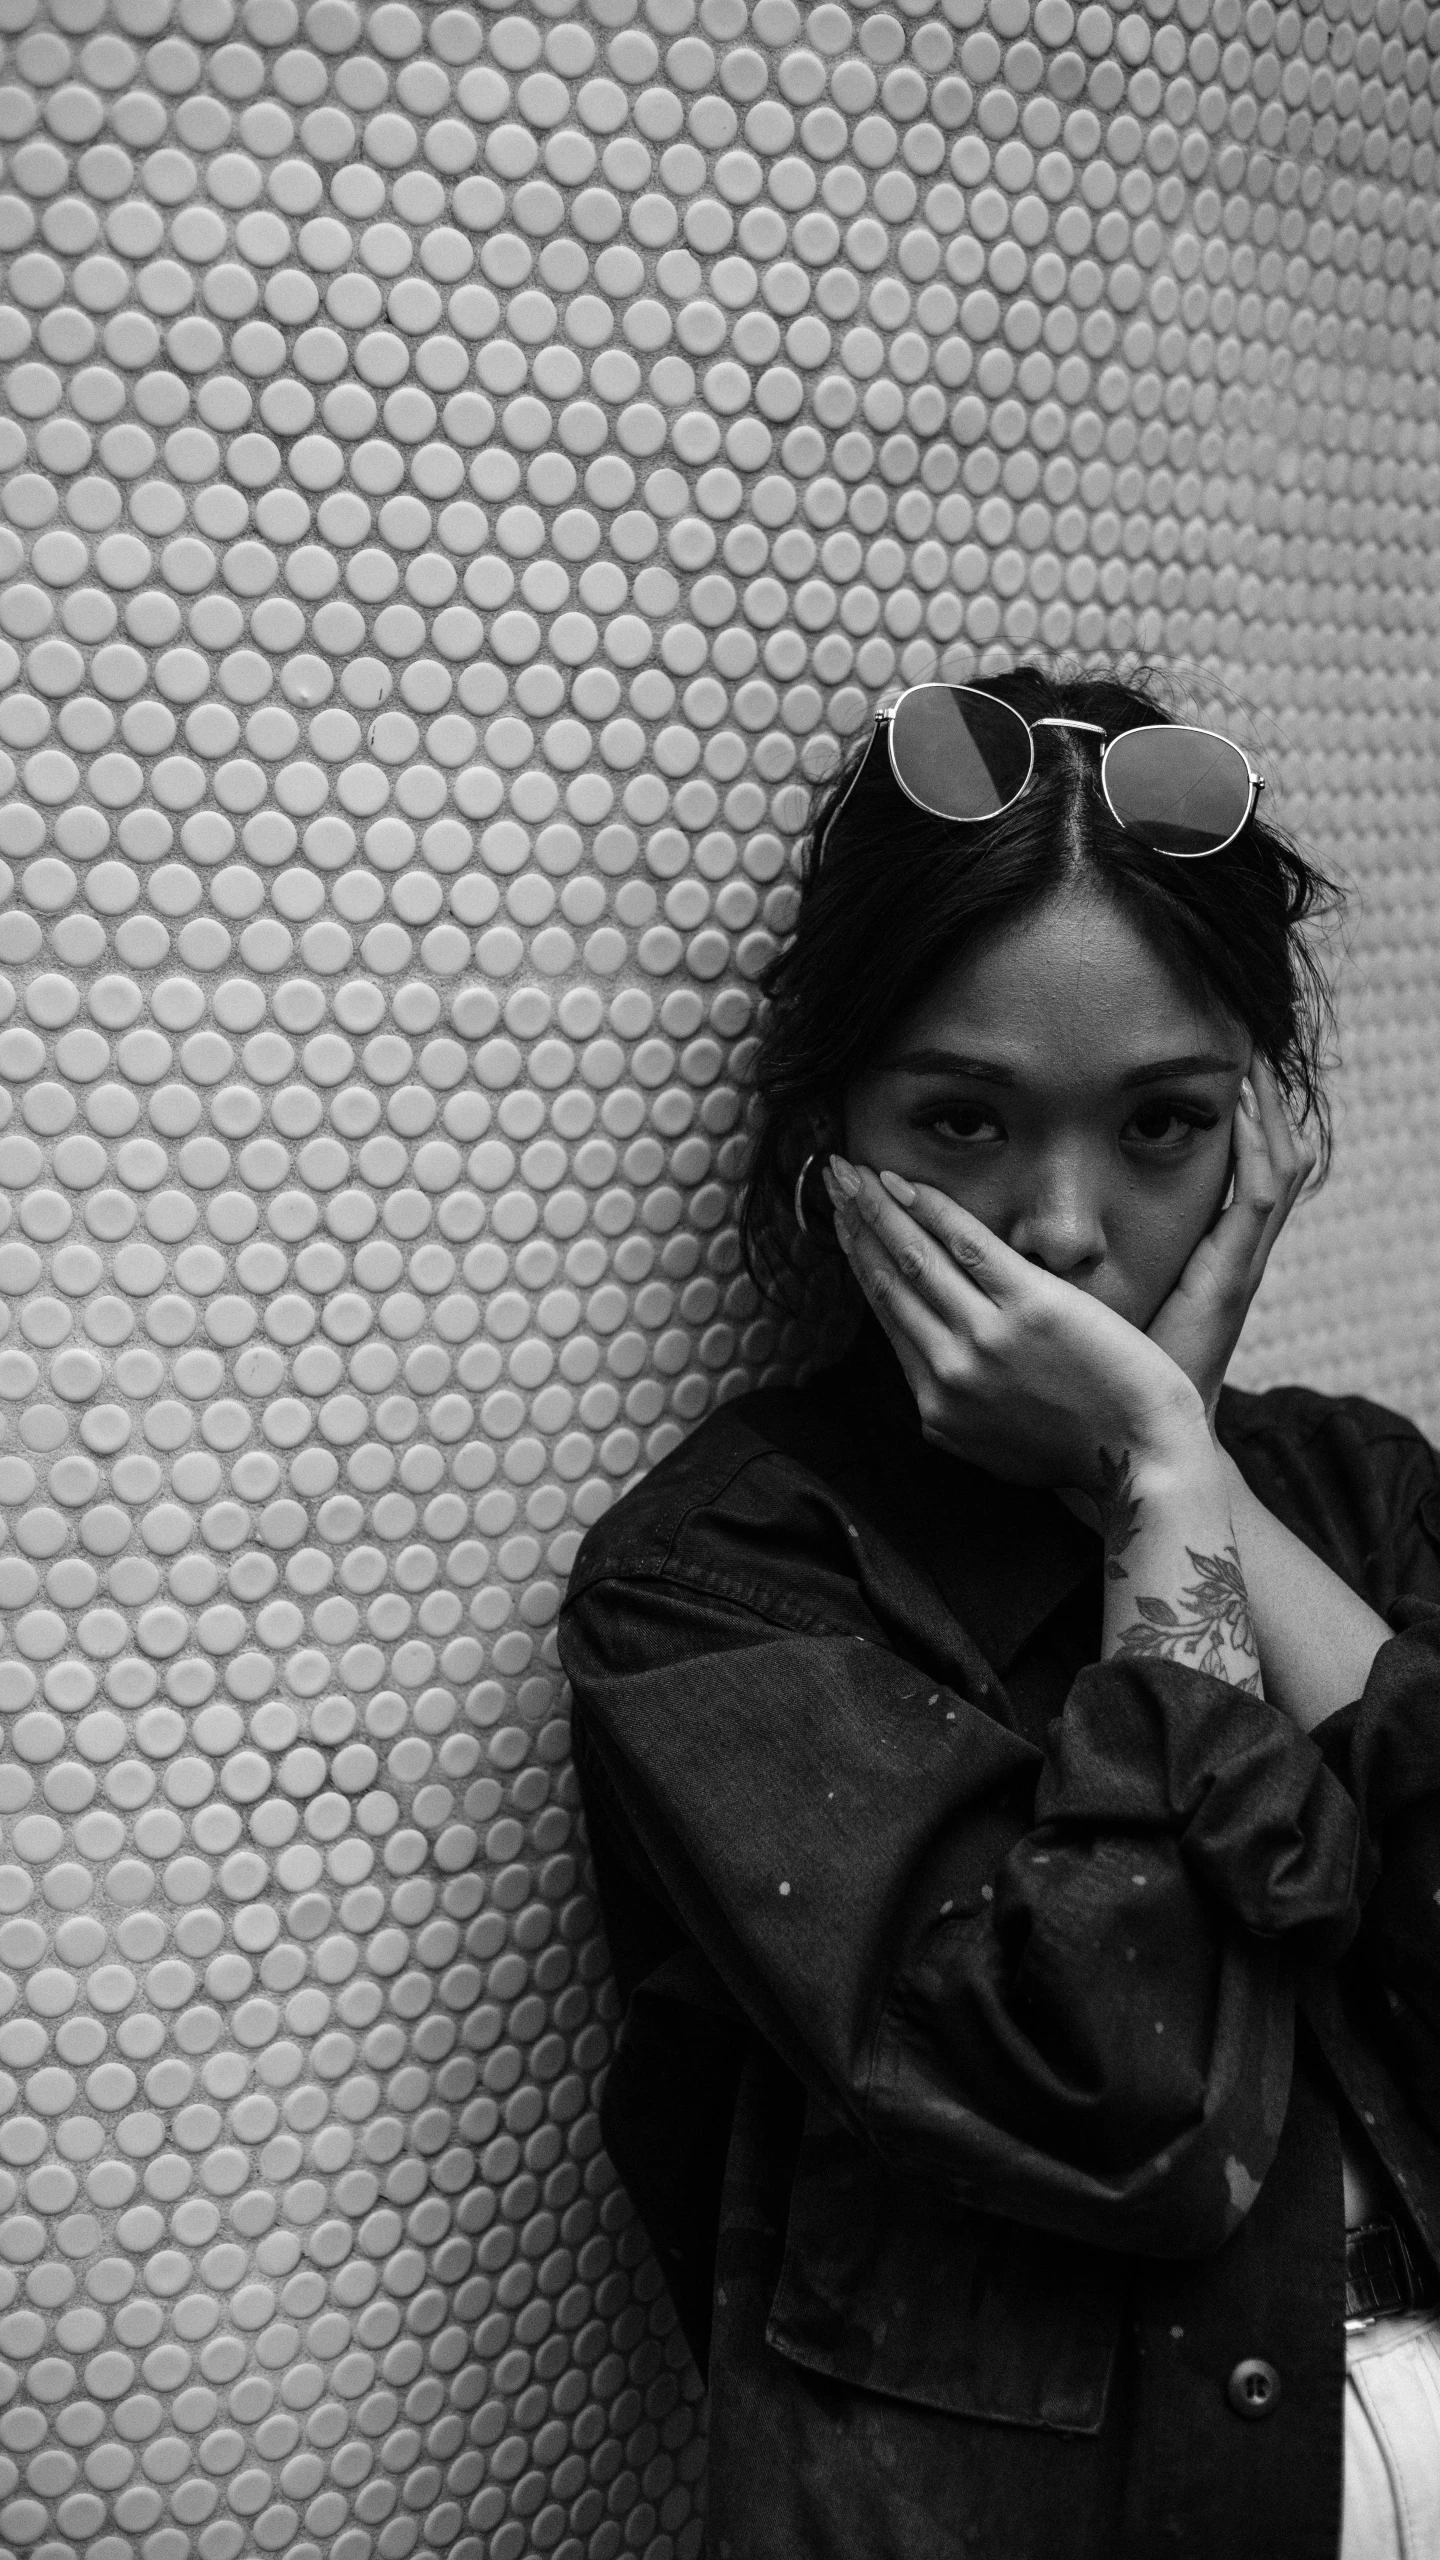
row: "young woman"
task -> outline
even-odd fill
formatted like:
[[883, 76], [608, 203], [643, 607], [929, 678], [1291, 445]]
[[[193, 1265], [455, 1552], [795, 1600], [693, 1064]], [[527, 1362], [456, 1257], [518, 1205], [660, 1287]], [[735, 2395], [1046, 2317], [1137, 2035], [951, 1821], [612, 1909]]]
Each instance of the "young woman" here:
[[1329, 1000], [1305, 930], [1331, 888], [1259, 816], [1260, 779], [1232, 743], [1170, 720], [1142, 689], [1025, 669], [977, 688], [914, 688], [820, 798], [793, 937], [768, 974], [745, 1218], [751, 1266], [776, 1287], [813, 1246], [847, 1274], [863, 1320], [839, 1364], [723, 1407], [588, 1534], [560, 1636], [596, 1872], [624, 2013], [603, 2122], [710, 2387], [710, 2560], [1276, 2560], [1435, 2560], [1440, 2516], [1440, 1462], [1409, 1421], [1359, 1397], [1221, 1385], [1274, 1239], [1325, 1147], [1318, 1053]]

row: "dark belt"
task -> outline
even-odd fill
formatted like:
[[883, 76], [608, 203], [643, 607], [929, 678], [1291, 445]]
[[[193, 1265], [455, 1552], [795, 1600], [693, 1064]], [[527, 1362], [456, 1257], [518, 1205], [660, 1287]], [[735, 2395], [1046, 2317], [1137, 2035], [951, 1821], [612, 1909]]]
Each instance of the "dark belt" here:
[[1440, 2278], [1412, 2245], [1398, 2221], [1386, 2217], [1346, 2231], [1346, 2321], [1376, 2318], [1428, 2306], [1440, 2300]]

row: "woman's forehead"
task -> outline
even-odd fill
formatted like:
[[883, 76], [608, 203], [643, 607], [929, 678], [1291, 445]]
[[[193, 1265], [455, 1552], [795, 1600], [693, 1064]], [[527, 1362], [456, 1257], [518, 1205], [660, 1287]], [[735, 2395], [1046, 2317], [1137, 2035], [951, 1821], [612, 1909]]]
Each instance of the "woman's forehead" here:
[[1216, 1025], [1225, 1019], [1219, 1000], [1184, 982], [1128, 917], [1107, 899], [1086, 891], [1068, 891], [972, 942], [945, 962], [913, 1009], [914, 1018], [963, 1017], [974, 1027], [984, 1023], [998, 1032], [1022, 1025], [1027, 1032], [1067, 1018], [1152, 1017], [1158, 1026], [1173, 1026], [1178, 1008], [1195, 1022]]
[[1160, 1059], [1201, 1054], [1242, 1064], [1246, 1035], [1204, 991], [1185, 986], [1131, 924], [1104, 900], [1068, 900], [1036, 912], [948, 962], [892, 1031], [881, 1064], [891, 1068], [901, 1059], [933, 1059], [935, 1072], [946, 1055], [994, 1065], [1000, 1082], [1094, 1081], [1117, 1082]]

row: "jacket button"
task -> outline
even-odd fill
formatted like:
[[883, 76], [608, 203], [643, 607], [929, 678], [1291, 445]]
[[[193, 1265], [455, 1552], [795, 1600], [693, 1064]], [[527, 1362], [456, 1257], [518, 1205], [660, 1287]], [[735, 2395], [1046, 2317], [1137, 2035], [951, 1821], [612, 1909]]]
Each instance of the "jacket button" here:
[[1233, 2409], [1245, 2419], [1261, 2419], [1269, 2416], [1277, 2404], [1281, 2388], [1279, 2373], [1269, 2361], [1250, 2357], [1236, 2364], [1227, 2383], [1227, 2395]]

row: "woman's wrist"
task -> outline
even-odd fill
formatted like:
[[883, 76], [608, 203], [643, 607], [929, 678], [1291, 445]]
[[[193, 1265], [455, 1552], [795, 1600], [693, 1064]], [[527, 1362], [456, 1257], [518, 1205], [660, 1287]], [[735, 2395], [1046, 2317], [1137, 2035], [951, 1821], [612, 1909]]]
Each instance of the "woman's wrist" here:
[[1054, 1487], [1055, 1494], [1076, 1517], [1108, 1541], [1123, 1534], [1128, 1506], [1141, 1497], [1167, 1499], [1188, 1485], [1205, 1484], [1217, 1459], [1229, 1463], [1237, 1481], [1241, 1481], [1223, 1452], [1190, 1417], [1165, 1438], [1117, 1453], [1102, 1448], [1101, 1457], [1106, 1481], [1103, 1488]]
[[1130, 1465], [1137, 1484], [1143, 1482], [1154, 1495], [1167, 1496], [1177, 1488], [1205, 1486], [1219, 1480], [1228, 1492], [1228, 1480], [1223, 1473], [1227, 1456], [1216, 1439], [1202, 1400], [1197, 1389], [1191, 1401], [1182, 1401], [1164, 1426], [1133, 1451]]
[[[1127, 1472], [1126, 1492], [1136, 1514], [1140, 1519], [1166, 1521], [1175, 1530], [1188, 1523], [1192, 1544], [1207, 1540], [1230, 1544], [1234, 1541], [1231, 1496], [1220, 1453], [1203, 1428], [1137, 1454]], [[1111, 1552], [1112, 1518], [1123, 1523], [1123, 1514], [1101, 1502], [1101, 1531]]]

